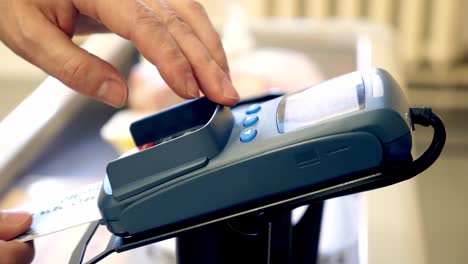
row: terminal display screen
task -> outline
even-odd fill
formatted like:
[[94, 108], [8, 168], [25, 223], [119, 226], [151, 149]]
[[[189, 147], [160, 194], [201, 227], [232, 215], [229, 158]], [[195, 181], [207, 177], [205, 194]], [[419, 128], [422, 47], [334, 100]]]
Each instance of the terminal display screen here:
[[277, 114], [277, 120], [279, 132], [284, 133], [300, 129], [306, 126], [312, 125], [319, 122], [360, 110], [364, 108], [365, 90], [361, 75], [358, 72], [338, 77], [321, 83], [298, 92], [284, 97], [280, 103]]

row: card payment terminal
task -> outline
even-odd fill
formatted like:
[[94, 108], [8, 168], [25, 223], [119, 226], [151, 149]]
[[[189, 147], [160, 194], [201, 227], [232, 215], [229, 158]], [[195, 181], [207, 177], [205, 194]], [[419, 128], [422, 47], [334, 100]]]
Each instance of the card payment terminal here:
[[131, 127], [131, 132], [135, 142], [141, 149], [109, 163], [98, 203], [102, 216], [102, 221], [113, 234], [120, 236], [134, 236], [148, 231], [165, 233], [203, 224], [274, 206], [296, 205], [305, 200], [323, 198], [380, 187], [409, 178], [407, 169], [412, 163], [412, 114], [404, 94], [390, 74], [380, 68], [365, 72], [354, 72], [321, 83], [292, 94], [276, 97], [272, 96], [244, 102], [232, 108], [217, 105], [205, 98], [192, 100], [133, 123]]

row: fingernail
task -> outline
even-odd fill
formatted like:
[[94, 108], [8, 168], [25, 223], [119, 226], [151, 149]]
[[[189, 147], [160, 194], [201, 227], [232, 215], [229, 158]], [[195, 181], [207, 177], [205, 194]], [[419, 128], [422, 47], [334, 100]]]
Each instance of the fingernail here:
[[32, 217], [29, 213], [21, 211], [2, 211], [4, 212], [0, 212], [0, 225], [19, 226], [23, 225]]
[[239, 100], [239, 96], [237, 92], [233, 86], [230, 80], [226, 77], [224, 77], [222, 81], [223, 96], [227, 98]]
[[123, 107], [126, 101], [126, 87], [119, 83], [119, 82], [109, 79], [104, 82], [100, 87], [98, 91], [97, 96], [99, 99], [112, 106], [118, 108]]
[[195, 78], [191, 72], [190, 72], [186, 74], [186, 84], [185, 82], [186, 89], [186, 93], [192, 97], [194, 98], [198, 98], [199, 96], [199, 89], [198, 84]]

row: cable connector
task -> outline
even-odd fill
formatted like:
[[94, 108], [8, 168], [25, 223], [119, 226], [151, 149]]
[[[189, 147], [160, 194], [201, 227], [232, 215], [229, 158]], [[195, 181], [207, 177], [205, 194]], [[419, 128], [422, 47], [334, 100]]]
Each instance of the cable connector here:
[[420, 108], [410, 108], [411, 119], [412, 123], [412, 129], [415, 130], [414, 124], [418, 124], [427, 127], [431, 125], [431, 121], [433, 114], [432, 109], [429, 107], [424, 107]]

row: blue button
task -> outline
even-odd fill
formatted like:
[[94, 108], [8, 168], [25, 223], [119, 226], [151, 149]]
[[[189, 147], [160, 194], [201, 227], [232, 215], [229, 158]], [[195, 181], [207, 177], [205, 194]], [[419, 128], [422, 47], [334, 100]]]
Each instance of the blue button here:
[[252, 105], [246, 110], [246, 114], [253, 114], [258, 112], [259, 110], [260, 112], [261, 106], [258, 104], [254, 104]]
[[250, 126], [256, 123], [259, 119], [260, 118], [256, 115], [250, 115], [246, 116], [243, 120], [243, 126], [246, 127]]
[[243, 130], [240, 135], [240, 140], [245, 143], [249, 142], [255, 138], [257, 134], [257, 130], [254, 128], [247, 128]]

